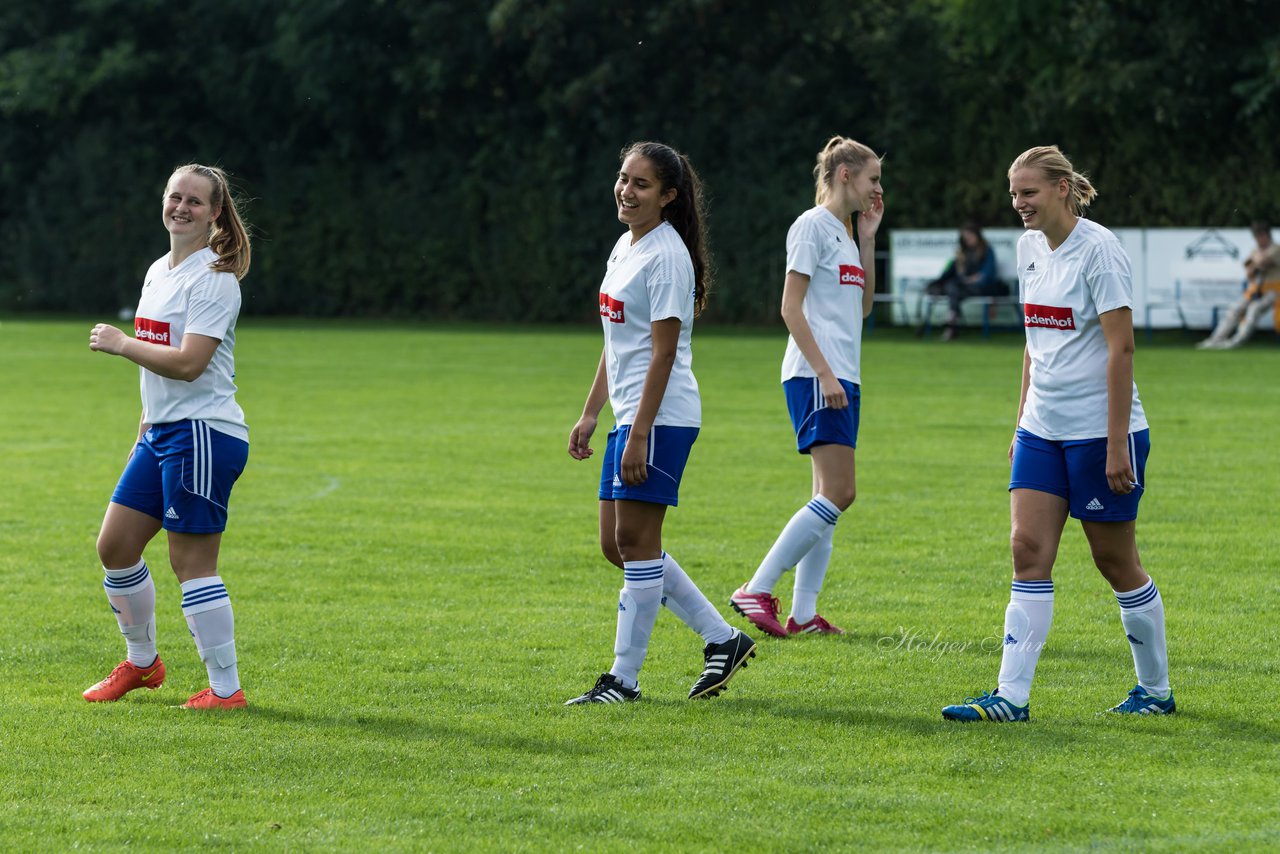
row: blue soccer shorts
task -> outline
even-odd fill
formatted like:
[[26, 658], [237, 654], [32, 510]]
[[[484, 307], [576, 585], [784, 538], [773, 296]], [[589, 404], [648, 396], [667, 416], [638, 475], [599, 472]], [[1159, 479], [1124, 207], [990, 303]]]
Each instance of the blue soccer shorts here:
[[648, 443], [647, 478], [642, 484], [625, 485], [620, 478], [621, 459], [631, 430], [631, 425], [614, 426], [609, 434], [604, 454], [599, 491], [599, 500], [632, 500], [677, 507], [679, 485], [692, 447], [700, 428], [675, 426], [654, 426], [651, 430]]
[[1112, 493], [1106, 477], [1106, 438], [1050, 441], [1018, 427], [1016, 435], [1009, 489], [1026, 488], [1057, 495], [1068, 500], [1070, 516], [1085, 521], [1130, 521], [1137, 518], [1138, 506], [1145, 489], [1145, 466], [1150, 448], [1149, 429], [1131, 433], [1128, 438], [1130, 462], [1136, 481], [1133, 491], [1126, 495]]
[[194, 534], [217, 533], [225, 530], [231, 489], [246, 465], [249, 447], [247, 442], [213, 429], [203, 420], [183, 420], [178, 422], [152, 425], [137, 444], [110, 501], [160, 519], [164, 530]]
[[860, 387], [848, 381], [839, 380], [846, 393], [849, 404], [845, 409], [833, 409], [827, 406], [816, 377], [810, 378], [799, 377], [787, 380], [783, 383], [785, 398], [797, 440], [797, 451], [807, 455], [815, 445], [836, 444], [856, 448], [860, 414]]

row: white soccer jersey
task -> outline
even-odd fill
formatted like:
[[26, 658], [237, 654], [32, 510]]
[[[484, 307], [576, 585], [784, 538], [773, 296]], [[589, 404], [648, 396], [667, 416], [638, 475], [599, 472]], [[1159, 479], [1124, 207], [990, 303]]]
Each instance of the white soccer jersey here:
[[[801, 308], [819, 348], [837, 378], [860, 385], [860, 356], [865, 278], [858, 247], [841, 222], [825, 207], [817, 206], [800, 215], [791, 226], [787, 236], [787, 271], [806, 275], [811, 279]], [[804, 357], [793, 337], [789, 336], [781, 373], [782, 381], [798, 377], [815, 377], [816, 373]]]
[[701, 421], [700, 394], [692, 371], [691, 332], [693, 323], [695, 278], [691, 257], [680, 235], [665, 220], [632, 246], [630, 231], [623, 234], [613, 248], [599, 295], [599, 306], [605, 341], [605, 358], [611, 405], [617, 425], [633, 424], [652, 357], [651, 323], [662, 319], [679, 318], [681, 324], [675, 361], [654, 425], [698, 427]]
[[234, 327], [242, 301], [238, 282], [234, 274], [210, 270], [210, 266], [218, 257], [208, 246], [185, 259], [177, 268], [169, 269], [169, 254], [153, 262], [146, 275], [135, 319], [135, 337], [156, 346], [180, 347], [184, 334], [198, 334], [221, 340], [205, 372], [192, 382], [164, 378], [144, 368], [140, 369], [143, 421], [154, 424], [169, 423], [185, 419], [204, 420], [212, 428], [245, 441], [249, 440], [243, 412], [235, 400]]
[[[1020, 426], [1040, 437], [1053, 440], [1097, 439], [1107, 437], [1107, 346], [1098, 315], [1119, 308], [1132, 308], [1132, 277], [1130, 259], [1112, 231], [1081, 217], [1064, 243], [1051, 252], [1043, 232], [1033, 230], [1022, 234], [1017, 246], [1018, 279], [1030, 365], [1030, 382]], [[1129, 432], [1148, 427], [1135, 384], [1133, 390]]]

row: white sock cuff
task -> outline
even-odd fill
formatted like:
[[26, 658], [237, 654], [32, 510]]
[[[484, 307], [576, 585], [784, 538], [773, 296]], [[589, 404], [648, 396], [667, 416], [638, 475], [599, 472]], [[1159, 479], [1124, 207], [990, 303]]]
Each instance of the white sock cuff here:
[[623, 566], [624, 572], [624, 588], [635, 589], [643, 589], [653, 587], [659, 587], [663, 585], [665, 570], [665, 555], [661, 558], [638, 561], [626, 561]]
[[814, 513], [830, 525], [835, 525], [841, 515], [841, 511], [834, 504], [820, 494], [815, 496], [805, 507]]
[[109, 595], [129, 595], [145, 588], [153, 583], [145, 560], [141, 560], [134, 566], [122, 569], [109, 569], [104, 566], [104, 588]]
[[183, 594], [182, 611], [185, 616], [191, 616], [221, 607], [230, 607], [230, 601], [226, 588], [219, 576], [195, 578], [180, 584]]
[[1151, 578], [1147, 583], [1141, 587], [1129, 592], [1115, 592], [1116, 599], [1122, 611], [1130, 611], [1137, 612], [1149, 610], [1161, 603], [1159, 592]]
[[1053, 601], [1054, 589], [1052, 580], [1041, 580], [1027, 581], [1013, 580], [1011, 588], [1011, 601]]

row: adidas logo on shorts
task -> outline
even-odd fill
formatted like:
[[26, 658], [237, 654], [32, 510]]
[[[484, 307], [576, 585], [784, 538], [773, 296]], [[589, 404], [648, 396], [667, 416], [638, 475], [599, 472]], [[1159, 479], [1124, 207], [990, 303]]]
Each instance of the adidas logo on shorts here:
[[173, 507], [169, 507], [165, 513], [165, 518], [175, 520], [181, 519], [178, 514]]
[[1086, 509], [1090, 511], [1100, 511], [1105, 509], [1103, 504], [1095, 497], [1086, 505]]

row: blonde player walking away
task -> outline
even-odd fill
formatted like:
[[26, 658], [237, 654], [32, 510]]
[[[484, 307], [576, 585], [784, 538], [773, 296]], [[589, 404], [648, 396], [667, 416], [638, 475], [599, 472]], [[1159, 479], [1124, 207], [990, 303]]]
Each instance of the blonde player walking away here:
[[1145, 490], [1145, 467], [1150, 446], [1148, 425], [1133, 377], [1132, 277], [1130, 259], [1113, 233], [1082, 216], [1097, 192], [1056, 146], [1031, 148], [1015, 159], [1008, 172], [1011, 200], [1026, 229], [1017, 246], [1018, 278], [1026, 336], [1016, 434], [1010, 448], [1012, 591], [1005, 615], [1002, 661], [996, 690], [942, 709], [944, 719], [963, 721], [1029, 721], [1029, 697], [1034, 672], [1051, 625], [1054, 599], [1053, 567], [1067, 515], [1080, 519], [1096, 566], [1112, 588], [1120, 608], [1121, 623], [1132, 653], [1138, 684], [1111, 712], [1130, 714], [1170, 714], [1176, 709], [1169, 681], [1162, 598], [1140, 560], [1135, 533], [1138, 504]]
[[115, 701], [134, 689], [161, 687], [167, 673], [157, 651], [154, 584], [142, 551], [162, 528], [167, 532], [170, 562], [182, 588], [182, 610], [208, 674], [209, 686], [187, 699], [184, 709], [233, 709], [247, 705], [238, 677], [232, 608], [217, 566], [231, 488], [248, 460], [248, 433], [243, 413], [235, 399], [234, 364], [235, 325], [241, 303], [239, 283], [250, 267], [250, 241], [228, 187], [226, 175], [218, 168], [192, 164], [178, 168], [169, 179], [162, 201], [162, 220], [170, 238], [170, 251], [147, 270], [137, 311], [133, 339], [110, 324], [97, 324], [90, 333], [89, 349], [126, 358], [140, 366], [142, 414], [138, 437], [107, 509], [97, 543], [107, 597], [126, 642], [127, 656], [107, 677], [82, 693], [89, 702]]
[[[844, 634], [816, 611], [831, 554], [836, 523], [856, 498], [855, 457], [860, 408], [860, 353], [862, 322], [874, 307], [874, 240], [884, 212], [880, 160], [869, 147], [840, 135], [829, 140], [817, 157], [815, 207], [797, 217], [787, 235], [787, 265], [781, 312], [790, 333], [780, 375], [800, 454], [809, 455], [812, 467], [813, 497], [792, 516], [750, 580], [731, 595], [731, 606], [762, 631], [777, 637], [799, 634]], [[779, 601], [771, 592], [785, 571], [796, 567], [792, 608], [785, 627], [779, 620]]]
[[677, 506], [680, 479], [701, 423], [700, 394], [692, 369], [691, 336], [693, 321], [705, 303], [709, 278], [700, 181], [687, 157], [658, 142], [638, 142], [625, 149], [613, 191], [618, 220], [628, 227], [612, 249], [598, 299], [605, 346], [581, 417], [571, 431], [567, 452], [578, 461], [592, 456], [590, 441], [606, 399], [610, 402], [616, 424], [607, 437], [598, 496], [601, 549], [608, 560], [623, 570], [624, 585], [619, 595], [614, 665], [586, 692], [565, 704], [632, 702], [640, 697], [638, 678], [659, 608], [662, 602], [705, 640], [703, 672], [689, 692], [690, 699], [716, 696], [755, 652], [755, 643], [746, 634], [730, 627], [662, 545], [662, 526], [668, 506]]

